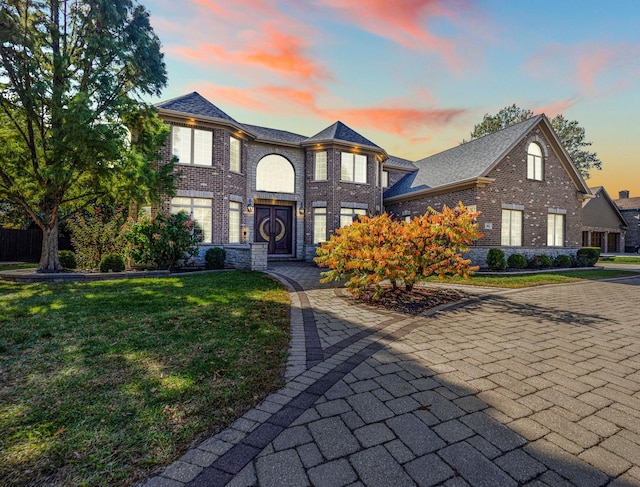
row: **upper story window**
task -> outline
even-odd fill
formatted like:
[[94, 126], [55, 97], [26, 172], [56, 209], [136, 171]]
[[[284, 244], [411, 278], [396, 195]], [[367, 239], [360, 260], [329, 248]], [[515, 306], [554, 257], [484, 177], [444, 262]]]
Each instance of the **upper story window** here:
[[320, 152], [316, 152], [314, 156], [314, 174], [313, 179], [318, 181], [323, 180], [327, 180], [327, 151], [322, 151]]
[[389, 172], [385, 170], [383, 170], [382, 173], [382, 188], [388, 188], [389, 186]]
[[212, 154], [213, 140], [211, 131], [201, 130], [188, 127], [172, 126], [172, 155], [178, 158], [179, 164], [212, 165]]
[[240, 140], [230, 136], [230, 165], [229, 167], [231, 171], [237, 172], [241, 172], [241, 160], [240, 153], [241, 155], [240, 144]]
[[288, 193], [295, 193], [295, 172], [291, 163], [285, 157], [275, 154], [264, 156], [258, 163], [256, 173], [256, 191], [262, 191]]
[[528, 145], [527, 152], [527, 178], [529, 179], [543, 181], [543, 160], [542, 149], [537, 143], [533, 142]]
[[367, 183], [367, 159], [366, 155], [343, 152], [341, 154], [341, 180], [349, 182], [363, 183]]

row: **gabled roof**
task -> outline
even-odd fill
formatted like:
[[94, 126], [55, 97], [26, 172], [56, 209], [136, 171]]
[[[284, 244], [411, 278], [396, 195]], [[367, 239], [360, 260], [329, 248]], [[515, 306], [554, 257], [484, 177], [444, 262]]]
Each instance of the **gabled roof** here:
[[413, 171], [417, 170], [417, 168], [413, 161], [395, 156], [389, 155], [387, 160], [385, 160], [384, 165], [385, 167], [407, 171]]
[[247, 124], [242, 125], [250, 132], [254, 134], [260, 139], [266, 139], [276, 141], [298, 144], [307, 139], [307, 136], [302, 135], [282, 130], [275, 129]]
[[163, 102], [156, 104], [156, 108], [178, 112], [197, 116], [201, 116], [228, 121], [237, 124], [239, 123], [223, 111], [196, 92], [195, 92]]
[[346, 143], [351, 145], [355, 144], [364, 147], [371, 148], [382, 151], [380, 147], [344, 124], [343, 122], [338, 121], [326, 128], [317, 134], [309, 138], [305, 141], [305, 145], [315, 143], [340, 142]]
[[483, 176], [513, 148], [517, 142], [542, 120], [543, 115], [539, 115], [512, 125], [501, 130], [470, 141], [432, 156], [416, 161], [417, 171], [404, 177], [385, 192], [385, 198], [409, 194]]
[[[585, 199], [582, 204], [583, 210], [583, 225], [594, 225], [589, 220], [595, 220], [602, 217], [603, 214], [606, 215], [603, 210], [611, 214], [606, 208], [609, 208], [619, 220], [618, 226], [627, 227], [628, 225], [615, 202], [611, 198], [603, 186], [599, 186], [595, 187], [589, 188], [594, 198]], [[601, 201], [606, 202], [606, 206], [597, 206], [602, 205]]]
[[615, 200], [614, 201], [617, 206], [620, 210], [640, 210], [640, 197], [634, 197], [632, 198], [623, 198]]
[[490, 183], [489, 175], [491, 171], [535, 126], [540, 125], [552, 147], [558, 156], [578, 192], [589, 195], [589, 189], [558, 138], [545, 114], [541, 114], [511, 125], [501, 130], [470, 141], [435, 155], [416, 161], [417, 171], [405, 176], [385, 192], [384, 198], [402, 199], [404, 197], [415, 197], [420, 194], [446, 188], [452, 189], [459, 186], [476, 182], [480, 184]]

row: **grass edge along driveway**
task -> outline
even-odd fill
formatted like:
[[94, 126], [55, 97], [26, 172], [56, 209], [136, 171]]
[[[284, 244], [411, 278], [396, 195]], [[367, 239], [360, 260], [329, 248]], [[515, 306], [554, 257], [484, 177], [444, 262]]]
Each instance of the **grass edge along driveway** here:
[[51, 284], [17, 284], [0, 281], [0, 485], [50, 484], [57, 485], [126, 485], [141, 479], [160, 466], [174, 460], [190, 446], [219, 430], [281, 385], [289, 340], [289, 296], [281, 285], [265, 274], [249, 272], [221, 272], [173, 277]]

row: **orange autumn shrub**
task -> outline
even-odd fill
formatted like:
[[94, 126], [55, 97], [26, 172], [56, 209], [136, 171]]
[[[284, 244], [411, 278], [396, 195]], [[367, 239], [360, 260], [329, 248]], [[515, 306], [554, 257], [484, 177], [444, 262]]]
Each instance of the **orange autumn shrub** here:
[[470, 267], [470, 260], [463, 259], [460, 252], [467, 250], [472, 241], [480, 237], [473, 219], [478, 215], [469, 213], [461, 203], [454, 210], [445, 206], [441, 213], [429, 208], [427, 213], [408, 222], [393, 220], [387, 213], [374, 217], [362, 217], [351, 225], [342, 228], [318, 249], [315, 261], [320, 267], [328, 267], [328, 271], [322, 273], [322, 282], [346, 280], [346, 287], [356, 296], [366, 289], [374, 287], [374, 298], [379, 298], [383, 290], [381, 283], [387, 279], [395, 289], [399, 281], [403, 282], [406, 290], [411, 290], [416, 282], [432, 275], [443, 277], [454, 275], [468, 277], [478, 267]]

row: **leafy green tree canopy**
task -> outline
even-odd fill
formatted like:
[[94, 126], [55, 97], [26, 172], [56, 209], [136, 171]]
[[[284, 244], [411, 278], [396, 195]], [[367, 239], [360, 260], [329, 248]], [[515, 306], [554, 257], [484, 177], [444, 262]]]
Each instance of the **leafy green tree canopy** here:
[[[600, 170], [602, 162], [598, 158], [596, 153], [583, 149], [593, 144], [585, 139], [585, 129], [579, 125], [578, 121], [566, 119], [562, 114], [557, 114], [550, 122], [559, 139], [583, 177], [588, 178], [591, 170], [596, 169]], [[500, 110], [496, 115], [485, 114], [482, 122], [475, 125], [470, 135], [472, 139], [493, 133], [515, 123], [523, 121], [535, 115], [532, 110], [519, 108], [514, 104]]]
[[142, 96], [157, 95], [166, 84], [166, 70], [159, 40], [150, 25], [148, 12], [134, 0], [2, 0], [0, 10], [0, 198], [24, 209], [43, 232], [43, 247], [39, 271], [57, 271], [62, 269], [57, 256], [58, 225], [60, 221], [91, 204], [108, 201], [144, 200], [161, 192], [164, 184], [171, 191], [170, 167], [157, 172], [158, 148], [165, 142], [167, 131], [151, 106], [142, 101]]

